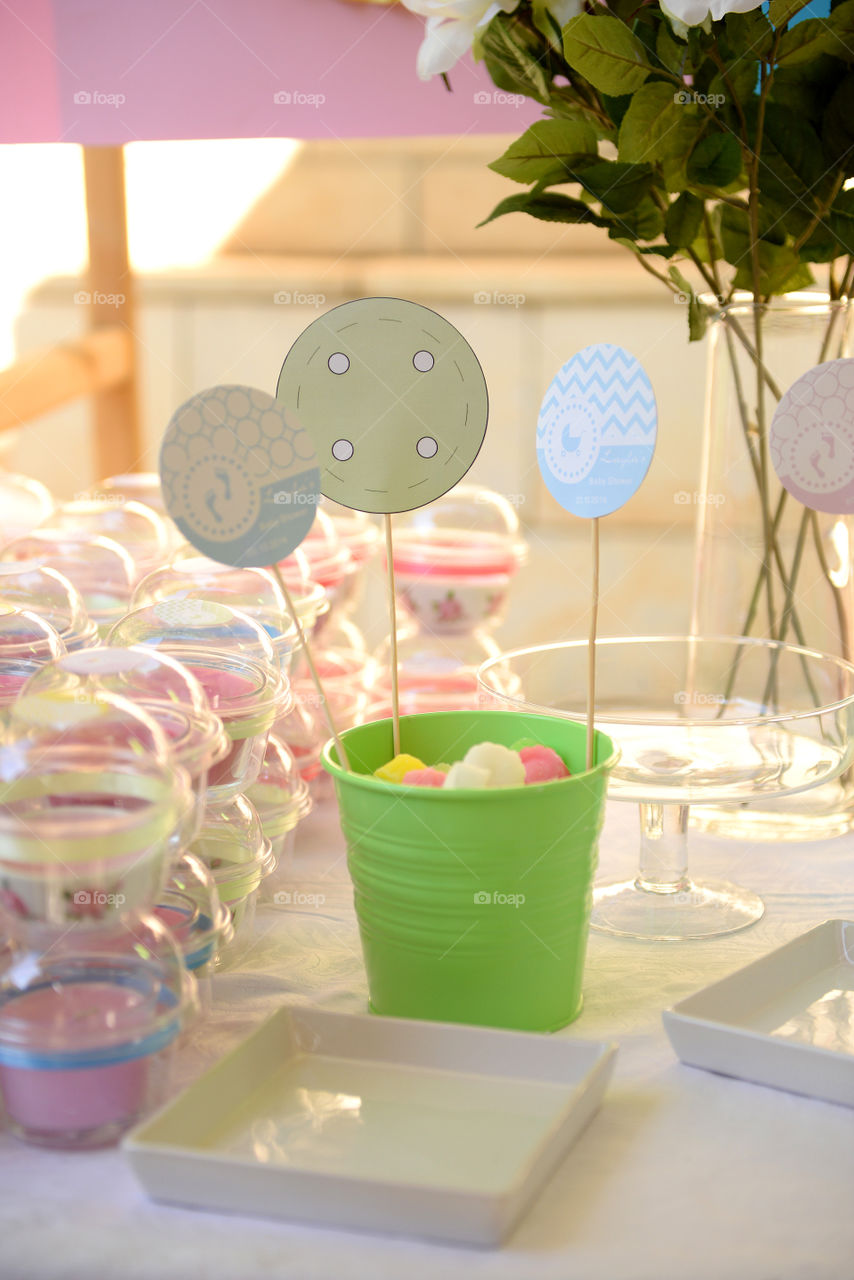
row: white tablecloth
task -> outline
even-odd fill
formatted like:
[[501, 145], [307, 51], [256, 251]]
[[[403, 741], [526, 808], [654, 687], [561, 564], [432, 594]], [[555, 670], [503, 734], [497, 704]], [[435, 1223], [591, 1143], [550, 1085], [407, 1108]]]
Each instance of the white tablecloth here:
[[[829, 917], [854, 917], [854, 842], [849, 837], [812, 845], [741, 845], [693, 836], [692, 871], [736, 880], [762, 893], [768, 907], [761, 923], [738, 935], [703, 943], [653, 944], [591, 936], [583, 1015], [561, 1035], [619, 1041], [618, 1069], [602, 1108], [503, 1249], [483, 1251], [163, 1207], [148, 1202], [119, 1150], [63, 1155], [27, 1148], [0, 1132], [0, 1275], [5, 1280], [103, 1280], [291, 1278], [298, 1280], [400, 1279], [578, 1280], [849, 1280], [854, 1273], [854, 1112], [685, 1067], [676, 1060], [661, 1025], [661, 1009]], [[187, 1082], [284, 1000], [303, 1000], [346, 1011], [365, 1011], [366, 988], [335, 806], [320, 805], [300, 829], [291, 871], [292, 906], [259, 908], [254, 938], [232, 969], [215, 978], [216, 1008], [180, 1055], [181, 1083]], [[601, 846], [601, 871], [607, 876], [631, 873], [636, 855], [636, 818], [631, 806], [611, 803]]]

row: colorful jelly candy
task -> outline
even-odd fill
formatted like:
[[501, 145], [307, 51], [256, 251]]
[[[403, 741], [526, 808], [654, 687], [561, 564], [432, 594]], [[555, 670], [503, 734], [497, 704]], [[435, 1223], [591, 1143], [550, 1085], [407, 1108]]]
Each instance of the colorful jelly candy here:
[[436, 788], [444, 786], [446, 781], [446, 772], [437, 768], [426, 767], [410, 770], [402, 779], [403, 785], [411, 785]]
[[464, 760], [452, 764], [446, 777], [445, 790], [460, 789], [487, 789], [490, 784], [490, 775], [486, 770]]
[[519, 754], [507, 747], [497, 743], [487, 741], [478, 744], [469, 749], [464, 758], [464, 762], [486, 771], [489, 779], [487, 785], [494, 787], [508, 787], [525, 785], [525, 769]]
[[422, 770], [426, 767], [424, 762], [411, 754], [402, 753], [394, 757], [375, 771], [374, 776], [388, 782], [395, 783], [401, 783], [407, 773], [417, 770]]
[[526, 784], [537, 784], [570, 776], [570, 772], [561, 758], [553, 749], [543, 745], [524, 746], [518, 754], [524, 769], [524, 779]]

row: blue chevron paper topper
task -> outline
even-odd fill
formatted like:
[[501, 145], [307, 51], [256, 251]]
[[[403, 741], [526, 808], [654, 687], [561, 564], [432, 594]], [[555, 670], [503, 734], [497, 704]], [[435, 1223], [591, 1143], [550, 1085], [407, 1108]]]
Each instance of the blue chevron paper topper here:
[[657, 436], [657, 407], [651, 383], [639, 361], [622, 347], [601, 342], [582, 349], [563, 365], [544, 396], [537, 423], [537, 458], [546, 487], [561, 506], [577, 516], [592, 518], [608, 515], [623, 506], [638, 490], [652, 462]]

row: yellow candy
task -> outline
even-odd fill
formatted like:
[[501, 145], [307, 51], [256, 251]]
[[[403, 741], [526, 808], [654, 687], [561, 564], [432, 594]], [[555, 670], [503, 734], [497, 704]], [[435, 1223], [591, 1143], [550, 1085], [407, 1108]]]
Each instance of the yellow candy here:
[[411, 770], [422, 769], [426, 767], [423, 761], [411, 755], [404, 753], [396, 756], [375, 771], [374, 776], [383, 780], [393, 783], [401, 783], [405, 775]]

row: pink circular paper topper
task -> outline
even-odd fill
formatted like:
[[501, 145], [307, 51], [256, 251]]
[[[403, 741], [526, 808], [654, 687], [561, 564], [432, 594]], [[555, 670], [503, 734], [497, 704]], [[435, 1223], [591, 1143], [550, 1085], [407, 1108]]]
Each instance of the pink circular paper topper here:
[[794, 382], [781, 399], [772, 419], [769, 438], [772, 462], [782, 485], [804, 506], [832, 514], [854, 514], [854, 359], [839, 359], [814, 367]]

